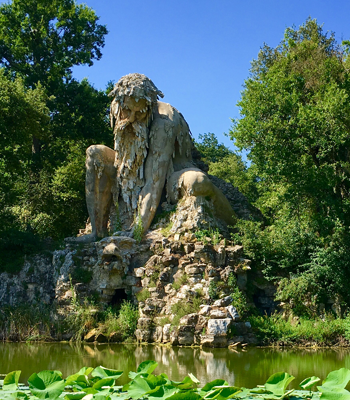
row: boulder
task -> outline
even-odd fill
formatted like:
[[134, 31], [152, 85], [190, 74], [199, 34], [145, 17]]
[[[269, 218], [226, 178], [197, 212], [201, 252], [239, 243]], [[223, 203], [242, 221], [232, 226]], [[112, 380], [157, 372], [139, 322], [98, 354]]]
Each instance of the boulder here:
[[180, 319], [180, 325], [196, 326], [198, 319], [198, 314], [192, 313], [194, 314], [190, 314], [186, 315]]
[[227, 331], [232, 322], [232, 318], [227, 318], [223, 319], [209, 319], [208, 322], [208, 326], [207, 333], [210, 335], [220, 336], [228, 334], [227, 333]]
[[212, 309], [210, 312], [210, 318], [215, 319], [222, 319], [227, 318], [227, 313], [225, 309], [224, 310], [220, 309]]
[[183, 325], [185, 326], [180, 326], [178, 330], [178, 344], [181, 345], [192, 345], [194, 342], [194, 327], [191, 325]]
[[240, 319], [240, 317], [235, 307], [231, 305], [229, 305], [226, 309], [233, 320], [234, 321], [239, 321]]
[[209, 314], [211, 310], [211, 306], [209, 305], [201, 305], [200, 308], [200, 310], [198, 314], [201, 315], [205, 316], [209, 316]]
[[151, 332], [150, 330], [138, 329], [135, 331], [135, 335], [136, 337], [138, 342], [149, 342], [150, 340]]
[[214, 307], [225, 307], [231, 304], [232, 300], [233, 300], [231, 296], [226, 296], [226, 297], [216, 300], [213, 304]]
[[211, 334], [207, 334], [205, 335], [201, 335], [200, 338], [200, 344], [204, 347], [226, 347], [227, 345], [227, 337], [225, 336], [218, 336], [220, 337]]

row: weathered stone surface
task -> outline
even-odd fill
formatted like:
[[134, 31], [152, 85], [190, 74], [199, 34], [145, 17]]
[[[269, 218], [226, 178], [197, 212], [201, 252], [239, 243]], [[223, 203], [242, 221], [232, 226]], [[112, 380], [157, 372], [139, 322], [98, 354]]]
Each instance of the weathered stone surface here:
[[149, 342], [150, 340], [151, 332], [150, 330], [138, 329], [135, 332], [135, 334], [137, 341], [142, 342]]
[[214, 307], [224, 307], [230, 305], [232, 301], [232, 297], [230, 296], [226, 296], [226, 297], [216, 300], [213, 304]]
[[200, 268], [199, 270], [198, 264], [190, 264], [185, 267], [185, 270], [186, 274], [190, 275], [199, 274], [200, 272]]
[[138, 319], [138, 323], [137, 327], [140, 329], [148, 329], [152, 326], [153, 322], [154, 321], [150, 318], [147, 318], [143, 317]]
[[210, 318], [215, 319], [222, 319], [227, 318], [227, 313], [225, 309], [212, 309], [210, 312]]
[[154, 328], [153, 328], [151, 332], [151, 340], [152, 342], [161, 343], [163, 338], [163, 327], [159, 326], [158, 326]]
[[144, 276], [145, 272], [145, 268], [141, 267], [134, 270], [134, 272], [136, 277], [142, 278]]
[[227, 307], [226, 308], [226, 309], [233, 320], [234, 321], [239, 321], [240, 319], [240, 317], [236, 309], [236, 308], [231, 305]]
[[97, 329], [93, 329], [89, 331], [84, 337], [84, 341], [89, 342], [94, 342], [97, 334]]
[[208, 325], [207, 334], [217, 336], [226, 335], [228, 329], [232, 322], [232, 318], [227, 318], [223, 319], [209, 319], [208, 321]]
[[227, 345], [227, 337], [225, 336], [216, 336], [212, 334], [204, 334], [206, 335], [201, 335], [200, 340], [200, 344], [204, 347], [226, 347]]
[[211, 306], [209, 305], [201, 305], [200, 308], [199, 315], [208, 316], [209, 316], [211, 310]]
[[194, 326], [197, 324], [198, 318], [198, 314], [192, 313], [194, 314], [190, 314], [186, 315], [180, 319], [180, 325]]
[[165, 324], [163, 327], [163, 342], [165, 342], [165, 343], [170, 341], [171, 329], [171, 324]]

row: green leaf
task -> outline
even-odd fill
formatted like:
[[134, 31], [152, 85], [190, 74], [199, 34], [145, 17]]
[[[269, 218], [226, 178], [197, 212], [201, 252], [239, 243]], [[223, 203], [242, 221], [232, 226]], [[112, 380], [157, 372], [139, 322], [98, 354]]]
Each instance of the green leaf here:
[[88, 375], [95, 369], [92, 367], [84, 367], [80, 369], [77, 374], [82, 375]]
[[11, 372], [5, 376], [3, 383], [3, 388], [1, 388], [5, 391], [12, 391], [17, 389], [18, 385], [19, 378], [21, 373], [21, 371], [17, 370], [19, 371], [15, 371]]
[[[322, 390], [322, 395], [321, 393], [320, 399], [325, 400], [350, 400], [350, 392], [342, 388], [334, 388], [332, 389], [328, 388]], [[321, 391], [321, 387], [317, 388]]]
[[107, 386], [112, 387], [114, 384], [115, 383], [115, 379], [113, 378], [105, 378], [96, 382], [93, 386], [94, 389], [98, 390], [102, 388], [103, 386]]
[[215, 387], [218, 386], [228, 385], [228, 383], [224, 380], [220, 379], [216, 379], [206, 384], [201, 390], [200, 394], [203, 396], [204, 396], [206, 392], [208, 392]]
[[197, 387], [197, 384], [189, 377], [191, 376], [187, 376], [181, 382], [177, 382], [171, 381], [171, 384], [178, 388], [182, 390], [186, 390], [193, 389]]
[[83, 397], [87, 395], [86, 394], [85, 392], [78, 392], [74, 393], [67, 393], [64, 397], [65, 400], [79, 400], [83, 398]]
[[265, 388], [269, 391], [270, 391], [274, 394], [280, 396], [284, 394], [285, 390], [292, 380], [296, 379], [294, 377], [285, 372], [278, 372], [269, 377], [265, 384]]
[[92, 375], [93, 377], [108, 378], [118, 379], [123, 373], [123, 371], [111, 369], [108, 369], [102, 366], [98, 366], [100, 367], [97, 367], [93, 370]]
[[37, 374], [35, 373], [30, 376], [28, 380], [29, 386], [31, 393], [41, 399], [49, 398], [50, 399], [57, 399], [62, 393], [65, 387], [65, 381], [61, 377], [58, 371], [42, 371]]
[[299, 385], [302, 389], [306, 390], [310, 388], [315, 384], [320, 381], [320, 378], [316, 377], [317, 376], [314, 376], [307, 378], [302, 381]]
[[341, 369], [334, 371], [330, 372], [327, 377], [323, 382], [322, 387], [327, 388], [333, 389], [334, 388], [340, 388], [344, 389], [348, 383], [350, 379], [350, 370], [345, 368], [341, 368]]
[[24, 392], [20, 391], [6, 391], [3, 393], [1, 393], [1, 400], [27, 400], [29, 399], [28, 395]]
[[202, 399], [202, 396], [201, 396], [197, 393], [190, 391], [192, 392], [188, 392], [176, 393], [170, 397], [168, 397], [168, 400], [197, 400]]
[[137, 371], [135, 372], [130, 371], [128, 377], [129, 375], [129, 378], [133, 379], [137, 376], [141, 374], [151, 374], [158, 365], [158, 363], [154, 361], [149, 360], [141, 363], [137, 369]]
[[191, 379], [194, 383], [198, 384], [201, 382], [191, 373], [188, 374]]
[[205, 397], [205, 399], [212, 399], [223, 400], [232, 398], [236, 396], [237, 394], [242, 392], [242, 389], [241, 389], [237, 387], [220, 387], [218, 388], [214, 388], [214, 390], [208, 393]]
[[[136, 399], [140, 398], [148, 392], [153, 389], [145, 379], [144, 379], [140, 376], [136, 376], [134, 380], [128, 385], [128, 393], [131, 398]], [[124, 387], [123, 390], [125, 390]]]

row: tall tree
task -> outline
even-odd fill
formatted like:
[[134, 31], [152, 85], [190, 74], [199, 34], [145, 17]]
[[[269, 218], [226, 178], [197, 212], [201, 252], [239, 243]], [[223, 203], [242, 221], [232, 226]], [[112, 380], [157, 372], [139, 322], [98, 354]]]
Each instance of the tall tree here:
[[46, 104], [50, 112], [50, 119], [46, 130], [31, 130], [32, 150], [30, 167], [21, 178], [21, 194], [11, 206], [17, 206], [20, 225], [24, 221], [31, 230], [45, 236], [61, 237], [77, 232], [78, 228], [83, 226], [86, 213], [84, 193], [84, 166], [85, 150], [89, 145], [97, 142], [109, 144], [112, 136], [106, 118], [109, 101], [105, 92], [94, 89], [87, 80], [79, 82], [72, 78], [72, 67], [78, 65], [93, 65], [94, 60], [99, 60], [107, 31], [106, 27], [98, 23], [98, 18], [93, 10], [85, 5], [79, 5], [73, 0], [14, 0], [0, 5], [0, 64], [10, 79], [21, 78], [27, 88], [41, 87], [47, 94]]
[[257, 167], [259, 176], [263, 179], [275, 184], [280, 182], [286, 188], [285, 196], [294, 199], [295, 206], [306, 201], [315, 218], [319, 218], [320, 229], [324, 220], [338, 218], [350, 224], [350, 211], [348, 201], [350, 190], [350, 79], [345, 63], [345, 55], [332, 34], [325, 33], [315, 20], [308, 19], [299, 29], [288, 28], [280, 45], [273, 49], [266, 46], [260, 51], [258, 59], [253, 63], [251, 76], [246, 82], [240, 103], [242, 119], [237, 120], [231, 132], [237, 146], [249, 150], [249, 157]]
[[85, 5], [77, 5], [74, 0], [13, 0], [9, 3], [5, 3], [0, 6], [0, 63], [12, 74], [19, 75], [23, 77], [27, 86], [34, 87], [39, 81], [52, 95], [57, 88], [57, 81], [70, 76], [73, 66], [85, 64], [92, 66], [94, 59], [99, 60], [102, 56], [101, 49], [104, 45], [104, 37], [107, 32], [106, 26], [98, 24], [98, 18], [93, 10]]
[[[246, 81], [239, 104], [241, 118], [235, 121], [230, 134], [238, 147], [249, 151], [249, 157], [255, 167], [260, 180], [258, 186], [261, 195], [256, 204], [268, 214], [270, 225], [262, 229], [252, 223], [242, 224], [243, 242], [247, 251], [270, 277], [291, 272], [299, 279], [298, 284], [290, 286], [300, 290], [311, 282], [320, 302], [323, 295], [332, 296], [338, 293], [350, 304], [350, 295], [343, 285], [350, 277], [349, 257], [343, 255], [350, 254], [350, 103], [350, 85], [348, 43], [343, 47], [336, 42], [334, 34], [325, 32], [316, 20], [309, 19], [301, 26], [286, 29], [283, 40], [275, 49], [265, 45], [260, 52], [257, 60], [253, 61], [249, 77]], [[284, 283], [282, 291], [289, 286]], [[280, 298], [286, 299], [282, 292]], [[296, 299], [300, 294], [294, 293]]]

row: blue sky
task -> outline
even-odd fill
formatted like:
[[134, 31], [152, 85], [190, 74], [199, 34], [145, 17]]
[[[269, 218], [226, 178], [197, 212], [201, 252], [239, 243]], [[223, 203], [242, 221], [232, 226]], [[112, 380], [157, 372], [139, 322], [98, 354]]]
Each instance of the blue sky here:
[[188, 123], [195, 138], [201, 133], [212, 132], [216, 134], [220, 142], [232, 147], [232, 142], [222, 134], [229, 131], [231, 124], [230, 119], [240, 116], [236, 104], [239, 99], [243, 84], [248, 75], [251, 60], [255, 58], [264, 42], [275, 47], [282, 38], [285, 28], [294, 25], [299, 26], [310, 16], [317, 19], [319, 23], [324, 23], [324, 29], [334, 31], [338, 41], [350, 38], [350, 1], [299, 0], [293, 1], [280, 1], [192, 0], [122, 0], [86, 0], [86, 4], [95, 10], [100, 19], [100, 23], [107, 25], [109, 32], [107, 36], [102, 59], [90, 67], [76, 67], [73, 74], [78, 80], [87, 77], [96, 88], [104, 88], [109, 80], [117, 81], [123, 75], [134, 72], [146, 74], [164, 94], [164, 101], [171, 104], [181, 111]]

